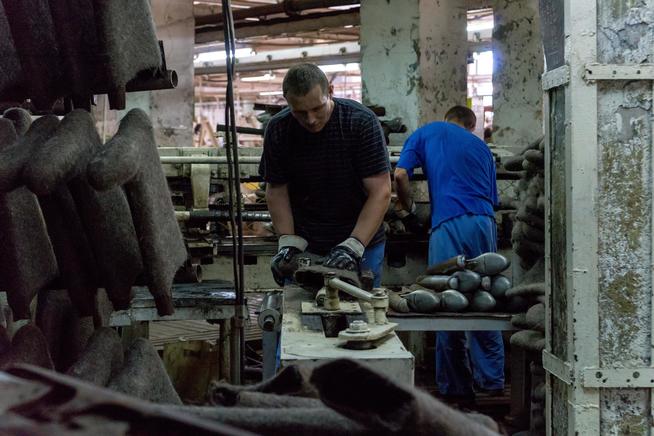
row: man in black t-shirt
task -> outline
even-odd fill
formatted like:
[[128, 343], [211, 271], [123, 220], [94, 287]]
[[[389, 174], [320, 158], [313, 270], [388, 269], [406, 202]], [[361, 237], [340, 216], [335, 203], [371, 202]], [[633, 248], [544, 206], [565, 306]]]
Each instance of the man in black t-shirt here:
[[259, 173], [267, 183], [266, 195], [268, 207], [275, 227], [279, 235], [279, 251], [273, 258], [271, 266], [275, 280], [281, 287], [288, 278], [278, 266], [305, 251], [327, 256], [323, 265], [360, 272], [363, 268], [371, 270], [375, 276], [375, 286], [380, 286], [385, 240], [382, 224], [391, 197], [390, 166], [381, 125], [374, 114], [364, 106], [352, 100], [333, 98], [333, 87], [319, 68], [311, 64], [301, 64], [291, 68], [283, 80], [283, 92], [289, 106], [269, 120], [264, 137], [264, 148]]

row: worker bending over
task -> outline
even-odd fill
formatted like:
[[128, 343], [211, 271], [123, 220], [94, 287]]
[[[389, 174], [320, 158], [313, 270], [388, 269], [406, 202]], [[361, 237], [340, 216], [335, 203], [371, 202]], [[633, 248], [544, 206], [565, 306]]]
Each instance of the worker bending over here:
[[290, 262], [293, 257], [306, 250], [319, 255], [326, 255], [324, 266], [354, 271], [371, 270], [374, 275], [374, 286], [380, 286], [385, 239], [382, 223], [390, 201], [391, 189], [389, 161], [381, 125], [375, 115], [368, 109], [355, 101], [333, 97], [333, 89], [322, 70], [312, 64], [301, 64], [290, 68], [283, 81], [283, 93], [289, 105], [269, 121], [264, 136], [264, 148], [259, 173], [267, 183], [266, 194], [267, 203], [275, 229], [280, 235], [278, 253], [273, 257], [271, 267], [276, 282], [281, 286], [289, 279], [280, 268], [281, 262]]
[[[430, 266], [460, 254], [473, 258], [483, 253], [496, 251], [496, 226], [493, 206], [497, 204], [496, 177], [495, 166], [492, 155], [486, 144], [471, 133], [476, 123], [476, 116], [470, 109], [456, 105], [445, 114], [445, 122], [434, 122], [417, 129], [406, 141], [394, 174], [398, 197], [405, 214], [415, 212], [415, 205], [412, 201], [409, 180], [415, 167], [421, 167], [427, 179], [431, 205], [431, 230], [428, 259]], [[504, 388], [504, 352], [501, 333], [496, 331], [459, 332], [438, 332], [436, 348], [436, 377], [440, 395], [462, 402], [474, 401], [473, 382], [477, 390], [499, 393]], [[469, 356], [466, 352], [466, 338]]]

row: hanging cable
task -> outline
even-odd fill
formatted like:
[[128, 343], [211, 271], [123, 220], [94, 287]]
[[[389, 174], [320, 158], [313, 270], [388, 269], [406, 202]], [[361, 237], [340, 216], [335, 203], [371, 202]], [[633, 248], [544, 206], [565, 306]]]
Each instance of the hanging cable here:
[[241, 375], [243, 371], [244, 362], [243, 358], [244, 342], [243, 321], [242, 316], [244, 305], [244, 274], [243, 231], [240, 172], [238, 157], [238, 145], [235, 115], [233, 86], [235, 55], [235, 35], [230, 0], [222, 0], [224, 38], [226, 55], [227, 85], [225, 113], [225, 148], [228, 166], [228, 185], [230, 208], [230, 222], [232, 237], [232, 248], [234, 283], [236, 298], [236, 309], [235, 320], [232, 331], [232, 382], [237, 384], [241, 382]]

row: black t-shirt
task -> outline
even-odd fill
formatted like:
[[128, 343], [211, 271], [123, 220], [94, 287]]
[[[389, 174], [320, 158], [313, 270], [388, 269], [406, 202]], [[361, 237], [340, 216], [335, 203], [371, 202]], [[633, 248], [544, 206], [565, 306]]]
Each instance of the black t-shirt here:
[[[267, 183], [288, 184], [290, 200], [296, 234], [305, 238], [309, 243], [308, 250], [317, 254], [323, 254], [350, 236], [367, 197], [363, 186], [362, 179], [390, 171], [390, 165], [381, 126], [376, 116], [364, 106], [352, 100], [334, 98], [334, 109], [325, 127], [319, 133], [312, 133], [303, 128], [295, 119], [287, 107], [268, 122], [264, 137], [264, 149], [259, 169], [259, 173]], [[380, 227], [368, 246], [384, 240], [384, 228]]]

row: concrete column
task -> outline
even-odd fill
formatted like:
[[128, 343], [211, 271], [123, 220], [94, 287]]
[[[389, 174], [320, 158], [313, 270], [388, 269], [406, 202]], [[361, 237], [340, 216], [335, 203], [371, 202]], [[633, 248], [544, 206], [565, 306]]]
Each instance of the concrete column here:
[[494, 61], [493, 84], [494, 131], [493, 136], [494, 143], [506, 145], [520, 149], [540, 137], [543, 131], [541, 75], [543, 71], [543, 57], [538, 8], [538, 0], [496, 0], [493, 5], [495, 22], [493, 33], [493, 51]]
[[[402, 117], [410, 133], [426, 122], [441, 119], [447, 109], [455, 104], [466, 104], [466, 7], [457, 0], [362, 0], [361, 5], [361, 25], [363, 100], [365, 104], [375, 104], [385, 106], [389, 117]], [[393, 135], [393, 145], [401, 145], [405, 137]]]
[[156, 141], [159, 146], [172, 147], [191, 147], [193, 143], [193, 132], [194, 93], [193, 80], [194, 19], [192, 2], [185, 0], [152, 0], [152, 15], [156, 25], [156, 32], [158, 39], [163, 41], [168, 69], [175, 70], [178, 75], [178, 86], [174, 89], [156, 91], [134, 92], [126, 94], [126, 109], [121, 111], [110, 110], [106, 100], [106, 95], [97, 96], [97, 104], [93, 109], [97, 127], [104, 141], [108, 140], [116, 133], [121, 119], [133, 108], [139, 108], [150, 114], [153, 123]]
[[152, 13], [157, 29], [157, 37], [163, 41], [168, 69], [177, 71], [179, 81], [176, 90], [151, 91], [150, 112], [154, 127], [156, 141], [159, 146], [174, 147], [191, 147], [193, 143], [193, 111], [194, 107], [193, 68], [193, 55], [195, 32], [194, 25], [193, 2], [186, 0], [152, 0]]

